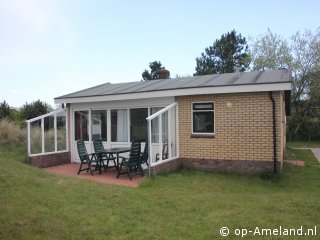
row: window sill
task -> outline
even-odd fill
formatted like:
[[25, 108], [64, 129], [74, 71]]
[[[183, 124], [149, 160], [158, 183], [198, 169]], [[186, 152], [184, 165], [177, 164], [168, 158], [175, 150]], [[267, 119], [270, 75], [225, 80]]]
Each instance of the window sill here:
[[215, 138], [215, 134], [199, 134], [193, 133], [195, 134], [191, 134], [191, 138]]

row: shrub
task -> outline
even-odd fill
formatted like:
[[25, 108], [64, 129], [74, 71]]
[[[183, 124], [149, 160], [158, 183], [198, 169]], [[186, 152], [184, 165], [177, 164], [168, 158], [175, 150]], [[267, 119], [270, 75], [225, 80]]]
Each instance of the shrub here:
[[10, 121], [6, 119], [2, 119], [1, 121], [0, 119], [0, 143], [1, 145], [20, 146], [24, 145], [26, 141], [26, 130], [21, 128], [13, 122]]

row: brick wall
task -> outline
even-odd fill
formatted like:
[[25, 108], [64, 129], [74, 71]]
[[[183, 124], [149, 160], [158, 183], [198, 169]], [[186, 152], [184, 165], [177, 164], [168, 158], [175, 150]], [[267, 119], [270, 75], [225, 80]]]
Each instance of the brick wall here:
[[[240, 169], [248, 169], [253, 172], [258, 171], [264, 171], [272, 166], [273, 158], [273, 137], [272, 104], [269, 98], [268, 92], [259, 92], [255, 93], [243, 93], [225, 94], [186, 96], [176, 97], [175, 99], [179, 107], [179, 134], [180, 156], [183, 166], [205, 169], [227, 169], [244, 171]], [[215, 134], [214, 138], [210, 138], [196, 137], [192, 136], [191, 115], [191, 102], [215, 101]], [[277, 143], [277, 156], [280, 168], [282, 166], [284, 143], [284, 106], [282, 92], [273, 92], [276, 103]], [[223, 161], [229, 161], [225, 163], [220, 163]], [[238, 164], [237, 161], [244, 161]], [[252, 164], [251, 161], [257, 161]]]
[[175, 160], [166, 161], [151, 167], [152, 176], [153, 175], [155, 175], [161, 172], [167, 172], [176, 170], [180, 168], [181, 166], [181, 160], [179, 159], [173, 159]]
[[71, 162], [70, 157], [70, 152], [65, 152], [61, 153], [56, 153], [43, 155], [35, 156], [28, 157], [28, 160], [31, 165], [36, 167], [43, 168], [58, 165], [69, 163]]

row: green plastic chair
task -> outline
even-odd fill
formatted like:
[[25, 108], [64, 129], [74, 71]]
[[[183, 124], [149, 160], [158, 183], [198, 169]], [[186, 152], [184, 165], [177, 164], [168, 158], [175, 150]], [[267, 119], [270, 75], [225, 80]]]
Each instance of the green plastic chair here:
[[143, 164], [147, 164], [145, 165], [149, 166], [148, 160], [149, 154], [149, 146], [148, 148], [149, 144], [148, 140], [147, 138], [144, 150], [141, 154], [140, 159], [140, 163], [141, 165]]
[[[93, 139], [93, 144], [95, 153], [99, 160], [99, 164], [101, 164], [105, 171], [109, 168], [117, 167], [116, 162], [116, 158], [111, 154], [106, 153], [104, 152], [105, 150], [101, 139]], [[112, 161], [114, 165], [113, 166], [109, 166], [109, 162]], [[105, 163], [106, 161], [106, 165]]]
[[[84, 141], [81, 139], [77, 141], [77, 148], [78, 152], [81, 162], [78, 172], [78, 176], [79, 175], [81, 171], [85, 171], [90, 172], [91, 175], [93, 175], [93, 171], [100, 170], [99, 171], [99, 175], [101, 172], [101, 167], [98, 163], [98, 161], [95, 153], [91, 154], [88, 154], [86, 149]], [[91, 168], [93, 163], [95, 163], [95, 169], [93, 170]], [[83, 169], [82, 168], [83, 165], [87, 165], [87, 167]]]
[[[143, 170], [140, 163], [141, 145], [140, 141], [138, 140], [133, 140], [131, 145], [131, 149], [130, 154], [128, 158], [120, 156], [118, 157], [122, 159], [122, 160], [120, 164], [119, 169], [117, 176], [118, 179], [120, 175], [123, 174], [127, 173], [130, 180], [132, 180], [132, 176], [140, 173], [141, 177], [144, 176]], [[126, 167], [126, 171], [125, 172], [121, 172], [121, 171], [123, 167]]]
[[[168, 142], [166, 141], [164, 141], [162, 147], [162, 160], [168, 159]], [[156, 162], [160, 160], [160, 155], [158, 152], [156, 155]]]

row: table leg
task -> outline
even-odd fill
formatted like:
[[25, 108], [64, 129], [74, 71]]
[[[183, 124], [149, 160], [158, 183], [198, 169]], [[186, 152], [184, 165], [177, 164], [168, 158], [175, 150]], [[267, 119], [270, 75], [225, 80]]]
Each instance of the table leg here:
[[120, 169], [119, 171], [120, 168], [119, 167], [119, 153], [117, 153], [117, 167], [116, 168], [119, 174]]

